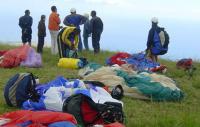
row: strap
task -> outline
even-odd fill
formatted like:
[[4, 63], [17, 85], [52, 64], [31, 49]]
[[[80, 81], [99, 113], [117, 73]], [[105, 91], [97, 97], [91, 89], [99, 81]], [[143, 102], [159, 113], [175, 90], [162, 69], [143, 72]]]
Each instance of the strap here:
[[31, 84], [32, 82], [30, 89], [29, 93], [30, 91], [29, 95], [30, 99], [34, 101], [38, 101], [38, 100], [40, 96], [38, 95], [36, 89], [35, 91], [36, 86], [36, 82], [35, 77], [32, 73], [29, 73], [31, 77]]

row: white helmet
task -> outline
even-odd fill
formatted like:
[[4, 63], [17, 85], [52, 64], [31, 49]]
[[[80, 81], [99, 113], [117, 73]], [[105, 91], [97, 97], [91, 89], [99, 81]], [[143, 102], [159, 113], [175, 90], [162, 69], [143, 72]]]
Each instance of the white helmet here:
[[75, 8], [71, 8], [70, 11], [71, 13], [75, 13], [76, 11], [76, 9]]
[[158, 23], [158, 18], [157, 17], [153, 17], [151, 20], [152, 23]]

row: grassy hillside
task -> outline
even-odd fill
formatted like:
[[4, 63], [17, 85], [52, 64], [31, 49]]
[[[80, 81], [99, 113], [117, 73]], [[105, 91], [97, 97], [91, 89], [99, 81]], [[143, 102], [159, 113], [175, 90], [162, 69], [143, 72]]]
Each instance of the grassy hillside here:
[[[195, 73], [192, 79], [189, 80], [188, 77], [183, 70], [177, 70], [175, 66], [175, 62], [164, 60], [160, 60], [160, 62], [168, 66], [168, 72], [165, 74], [177, 81], [178, 86], [185, 92], [185, 97], [183, 101], [179, 102], [152, 102], [137, 100], [125, 97], [123, 100], [124, 104], [124, 109], [126, 117], [126, 126], [129, 127], [200, 127], [200, 72], [198, 69]], [[10, 108], [5, 104], [3, 94], [3, 90], [4, 86], [10, 77], [15, 74], [21, 72], [31, 72], [38, 76], [39, 76], [41, 82], [44, 83], [53, 80], [56, 76], [61, 75], [67, 78], [73, 78], [77, 77], [77, 70], [68, 70], [57, 67], [58, 56], [51, 55], [49, 48], [45, 48], [43, 56], [43, 67], [39, 69], [35, 69], [19, 67], [11, 69], [4, 69], [0, 68], [0, 92], [1, 90], [0, 99], [0, 114], [4, 113], [9, 111], [16, 110], [15, 108]], [[113, 54], [112, 52], [105, 52], [100, 53], [99, 55], [95, 55], [91, 52], [83, 52], [80, 56], [86, 57], [90, 61], [97, 62], [101, 64], [105, 64], [105, 59]], [[5, 45], [0, 45], [0, 50], [5, 49], [9, 49], [13, 47]], [[200, 68], [200, 63], [195, 63], [196, 68]]]

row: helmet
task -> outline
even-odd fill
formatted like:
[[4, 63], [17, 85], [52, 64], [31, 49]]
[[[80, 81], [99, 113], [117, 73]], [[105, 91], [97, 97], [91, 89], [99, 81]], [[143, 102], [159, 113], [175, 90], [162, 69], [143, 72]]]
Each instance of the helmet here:
[[152, 23], [158, 23], [158, 18], [157, 17], [153, 17], [151, 20]]
[[70, 11], [71, 13], [75, 13], [76, 11], [76, 9], [75, 8], [71, 8]]
[[123, 95], [124, 95], [124, 93], [123, 89], [121, 85], [118, 85], [114, 87], [111, 92], [111, 96], [115, 99], [119, 100], [122, 99]]

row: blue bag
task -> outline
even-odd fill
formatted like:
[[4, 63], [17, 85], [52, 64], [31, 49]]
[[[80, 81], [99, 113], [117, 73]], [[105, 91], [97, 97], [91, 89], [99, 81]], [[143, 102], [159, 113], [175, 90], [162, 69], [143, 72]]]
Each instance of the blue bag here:
[[21, 107], [24, 101], [28, 100], [29, 99], [36, 101], [39, 99], [39, 95], [38, 95], [36, 90], [35, 89], [36, 85], [35, 76], [31, 73], [19, 73], [10, 78], [6, 85], [4, 89], [4, 97], [7, 104], [8, 105], [12, 107], [13, 106]]
[[168, 34], [164, 29], [163, 27], [162, 30], [158, 33], [155, 29], [153, 40], [153, 46], [151, 50], [151, 52], [155, 55], [163, 55], [167, 53], [168, 49], [169, 40], [169, 36]]

